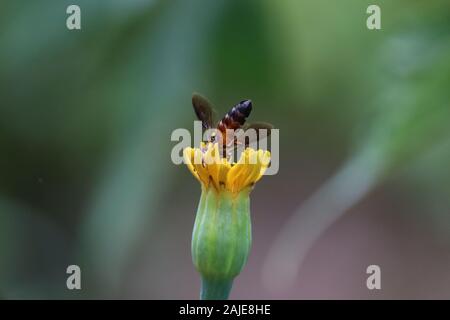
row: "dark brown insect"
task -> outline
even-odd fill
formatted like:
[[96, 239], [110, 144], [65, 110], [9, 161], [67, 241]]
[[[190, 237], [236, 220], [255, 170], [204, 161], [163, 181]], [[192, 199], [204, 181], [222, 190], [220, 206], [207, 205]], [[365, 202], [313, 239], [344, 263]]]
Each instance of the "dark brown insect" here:
[[[237, 137], [235, 135], [233, 139], [227, 139], [226, 129], [230, 129], [234, 130], [241, 129], [245, 131], [249, 129], [255, 129], [257, 134], [257, 138], [259, 141], [259, 129], [267, 129], [267, 136], [270, 136], [270, 130], [274, 128], [271, 124], [263, 122], [245, 123], [252, 110], [252, 104], [251, 100], [242, 100], [227, 112], [223, 118], [218, 123], [216, 127], [221, 133], [221, 140], [217, 139], [214, 135], [210, 137], [211, 142], [221, 142], [224, 148], [232, 144], [236, 145], [237, 141]], [[198, 119], [202, 122], [202, 126], [204, 130], [213, 128], [213, 108], [210, 102], [204, 97], [197, 93], [194, 93], [192, 97], [192, 103]], [[247, 140], [246, 145], [252, 142]]]

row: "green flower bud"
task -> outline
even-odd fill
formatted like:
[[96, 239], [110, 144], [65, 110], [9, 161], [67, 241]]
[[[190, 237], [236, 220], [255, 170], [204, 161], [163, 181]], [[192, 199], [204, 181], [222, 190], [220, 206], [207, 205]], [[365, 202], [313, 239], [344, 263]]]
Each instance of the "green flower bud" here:
[[192, 237], [192, 256], [195, 267], [202, 277], [202, 284], [201, 299], [227, 299], [234, 279], [239, 274], [246, 263], [251, 245], [251, 228], [249, 190], [243, 190], [235, 195], [225, 189], [218, 193], [214, 188], [204, 188], [200, 199]]

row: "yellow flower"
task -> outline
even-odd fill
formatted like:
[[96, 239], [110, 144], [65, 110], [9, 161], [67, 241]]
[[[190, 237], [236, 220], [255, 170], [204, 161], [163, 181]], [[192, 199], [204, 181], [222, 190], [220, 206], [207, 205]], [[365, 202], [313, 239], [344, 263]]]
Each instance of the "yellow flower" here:
[[218, 192], [224, 190], [236, 194], [244, 190], [250, 190], [257, 181], [262, 177], [270, 162], [270, 151], [256, 150], [247, 147], [241, 154], [239, 161], [235, 163], [230, 163], [227, 159], [222, 157], [219, 151], [219, 145], [216, 143], [202, 143], [201, 148], [185, 148], [183, 152], [185, 163], [191, 172], [201, 183], [203, 188], [208, 188], [212, 187]]
[[202, 190], [193, 230], [191, 248], [193, 262], [202, 279], [200, 299], [227, 299], [235, 277], [239, 274], [246, 263], [251, 246], [250, 193], [255, 183], [262, 177], [270, 162], [270, 152], [248, 148], [241, 153], [239, 161], [232, 163], [222, 156], [217, 143], [204, 143], [198, 148], [184, 148], [184, 160], [192, 174], [201, 182]]

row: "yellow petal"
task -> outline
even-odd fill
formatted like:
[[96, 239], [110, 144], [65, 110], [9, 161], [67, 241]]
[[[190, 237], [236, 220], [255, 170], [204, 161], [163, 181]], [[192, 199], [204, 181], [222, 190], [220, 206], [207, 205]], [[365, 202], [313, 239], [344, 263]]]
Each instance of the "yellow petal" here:
[[222, 159], [222, 163], [220, 172], [219, 173], [219, 182], [225, 184], [226, 184], [228, 173], [229, 172], [231, 168], [231, 164], [226, 160], [228, 159]]
[[194, 155], [194, 149], [190, 148], [186, 148], [183, 150], [183, 154], [184, 162], [190, 171], [194, 176], [194, 177], [200, 181], [201, 181], [193, 165]]
[[258, 150], [257, 152], [251, 149], [248, 150], [250, 164], [247, 165], [251, 167], [251, 173], [248, 174], [242, 184], [242, 188], [244, 188], [253, 184], [258, 180], [260, 179], [263, 172], [261, 173], [263, 166], [263, 160], [264, 151], [262, 150]]
[[239, 160], [230, 170], [227, 176], [227, 188], [233, 192], [237, 192], [241, 190], [244, 182], [246, 178], [252, 171], [252, 167], [248, 165], [249, 159], [249, 153], [246, 149], [241, 155]]
[[[194, 149], [194, 155], [193, 157], [194, 161], [193, 166], [199, 177], [199, 179], [205, 186], [206, 188], [209, 184], [209, 174], [205, 164], [203, 161], [203, 154], [201, 150], [199, 149]], [[198, 159], [201, 159], [201, 162], [199, 163]]]
[[256, 182], [260, 180], [264, 174], [270, 163], [270, 157], [271, 155], [269, 151], [267, 151], [259, 150], [260, 154], [259, 157], [261, 164], [260, 172], [258, 178], [256, 178], [254, 182]]
[[220, 183], [219, 178], [221, 167], [221, 160], [217, 144], [209, 144], [207, 148], [207, 150], [204, 156], [204, 162], [205, 162], [209, 177], [211, 178], [213, 183], [217, 190], [218, 188], [219, 190]]

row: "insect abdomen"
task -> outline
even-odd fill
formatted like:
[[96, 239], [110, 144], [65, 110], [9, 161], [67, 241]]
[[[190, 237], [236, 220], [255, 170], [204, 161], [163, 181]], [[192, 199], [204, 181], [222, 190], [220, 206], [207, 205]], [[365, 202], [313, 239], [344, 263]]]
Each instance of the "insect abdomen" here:
[[226, 129], [231, 129], [235, 130], [241, 127], [245, 122], [247, 117], [249, 116], [252, 109], [252, 104], [251, 100], [243, 100], [231, 109], [219, 123], [217, 127], [221, 132], [225, 132]]

